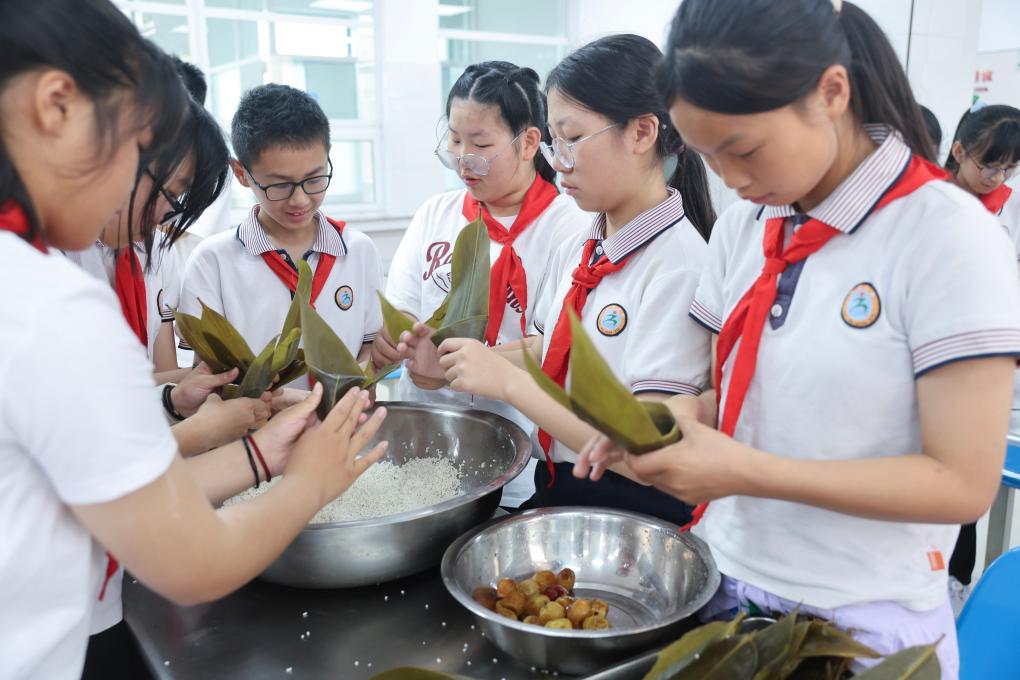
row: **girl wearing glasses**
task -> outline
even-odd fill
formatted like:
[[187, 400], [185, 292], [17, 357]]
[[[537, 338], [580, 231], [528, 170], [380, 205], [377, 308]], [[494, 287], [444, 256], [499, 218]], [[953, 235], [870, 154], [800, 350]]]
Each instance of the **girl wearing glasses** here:
[[[552, 250], [590, 224], [591, 216], [579, 210], [573, 200], [559, 193], [553, 183], [556, 174], [539, 151], [546, 120], [546, 102], [535, 71], [505, 62], [486, 62], [470, 66], [453, 85], [446, 102], [448, 127], [435, 152], [442, 164], [458, 174], [466, 188], [434, 196], [418, 210], [399, 245], [389, 273], [386, 295], [393, 304], [416, 320], [427, 319], [442, 302], [450, 286], [452, 249], [461, 228], [481, 214], [491, 239], [490, 316], [484, 341], [491, 346], [522, 339], [533, 318], [540, 284], [547, 271]], [[470, 397], [455, 394], [445, 386], [434, 345], [425, 339], [429, 331], [421, 324], [405, 344], [379, 333], [372, 353], [378, 365], [411, 357], [400, 385], [401, 399], [470, 404]], [[485, 398], [477, 398], [473, 406], [508, 416], [530, 432], [535, 427], [514, 409]], [[513, 503], [515, 490], [511, 487], [504, 502]]]
[[[509, 402], [541, 427], [540, 442], [545, 461], [535, 468], [535, 494], [527, 506], [596, 505], [639, 511], [684, 524], [691, 518], [689, 505], [629, 478], [621, 465], [598, 482], [572, 476], [576, 452], [596, 432], [548, 397], [522, 369], [522, 345], [541, 363], [544, 371], [561, 385], [570, 383], [568, 364], [571, 342], [568, 312], [577, 312], [585, 329], [620, 380], [645, 400], [668, 400], [682, 410], [709, 384], [710, 334], [686, 315], [707, 253], [706, 242], [715, 219], [709, 198], [706, 172], [698, 156], [687, 149], [672, 126], [652, 74], [662, 55], [652, 42], [635, 35], [615, 35], [587, 44], [564, 59], [548, 77], [549, 127], [555, 139], [542, 149], [562, 176], [561, 185], [582, 209], [596, 213], [594, 224], [559, 245], [534, 312], [533, 336], [498, 353], [467, 339], [446, 340], [440, 348], [441, 364], [453, 389]], [[667, 182], [666, 162], [673, 166]]]
[[[958, 125], [950, 154], [944, 164], [956, 184], [976, 197], [988, 211], [995, 215], [1010, 237], [1019, 266], [1020, 264], [1020, 200], [1006, 183], [1015, 176], [1020, 158], [1020, 110], [1007, 105], [989, 105], [973, 108], [964, 114]], [[968, 594], [976, 561], [977, 540], [976, 524], [963, 525], [949, 565], [951, 601], [956, 609], [962, 608]], [[1020, 432], [1020, 372], [1014, 380], [1013, 408], [1010, 429], [1011, 435]]]

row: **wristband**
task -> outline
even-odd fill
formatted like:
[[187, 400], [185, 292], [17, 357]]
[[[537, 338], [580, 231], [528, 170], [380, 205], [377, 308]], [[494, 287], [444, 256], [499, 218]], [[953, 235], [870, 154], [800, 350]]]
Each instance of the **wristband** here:
[[248, 437], [246, 436], [241, 439], [246, 452], [249, 463], [255, 479], [255, 482], [252, 488], [257, 488], [260, 486], [261, 482], [251, 449], [248, 442]]
[[174, 419], [179, 422], [185, 420], [185, 416], [178, 412], [173, 403], [171, 397], [171, 392], [177, 386], [171, 383], [167, 383], [163, 388], [162, 393], [162, 400], [165, 411]]
[[262, 454], [256, 442], [252, 436], [246, 435], [244, 438], [248, 440], [265, 473], [267, 483], [271, 481], [272, 477], [265, 459]]

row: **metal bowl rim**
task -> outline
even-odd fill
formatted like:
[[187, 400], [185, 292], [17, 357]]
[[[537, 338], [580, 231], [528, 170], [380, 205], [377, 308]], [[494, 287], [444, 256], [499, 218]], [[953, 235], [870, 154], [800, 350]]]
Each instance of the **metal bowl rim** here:
[[[681, 621], [701, 609], [716, 592], [721, 582], [721, 576], [706, 542], [689, 532], [681, 533], [675, 526], [656, 517], [635, 512], [594, 506], [560, 506], [533, 509], [507, 516], [494, 518], [470, 530], [455, 540], [445, 551], [441, 565], [441, 577], [448, 592], [463, 606], [476, 616], [490, 622], [523, 632], [552, 638], [597, 640], [602, 639], [621, 639], [643, 635], [663, 629]], [[534, 517], [575, 513], [594, 514], [606, 516], [615, 516], [651, 524], [656, 529], [674, 535], [682, 540], [690, 539], [700, 548], [699, 555], [704, 560], [708, 575], [707, 585], [701, 597], [704, 601], [692, 601], [669, 616], [651, 625], [620, 630], [596, 631], [586, 631], [550, 629], [521, 622], [515, 622], [495, 614], [477, 603], [457, 585], [454, 579], [453, 574], [457, 557], [469, 543], [496, 525], [521, 521]]]
[[462, 406], [409, 401], [391, 401], [389, 402], [376, 402], [378, 407], [406, 409], [410, 407], [439, 413], [468, 415], [483, 420], [495, 420], [497, 425], [502, 425], [514, 441], [516, 455], [510, 468], [487, 485], [471, 492], [440, 503], [405, 512], [372, 518], [340, 522], [308, 524], [301, 533], [350, 528], [376, 527], [402, 523], [428, 516], [438, 515], [476, 501], [500, 489], [523, 471], [531, 457], [531, 438], [516, 423], [496, 413]]

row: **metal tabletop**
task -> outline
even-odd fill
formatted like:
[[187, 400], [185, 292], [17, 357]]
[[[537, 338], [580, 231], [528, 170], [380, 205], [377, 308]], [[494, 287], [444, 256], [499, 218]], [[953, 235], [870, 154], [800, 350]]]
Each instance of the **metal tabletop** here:
[[213, 603], [191, 607], [178, 607], [128, 577], [124, 585], [124, 614], [157, 678], [199, 680], [206, 678], [340, 678], [358, 680], [390, 668], [412, 665], [479, 678], [513, 680], [548, 676], [503, 654], [482, 635], [470, 614], [446, 592], [436, 568], [417, 576], [376, 586], [346, 590], [301, 590], [255, 581], [230, 596]]

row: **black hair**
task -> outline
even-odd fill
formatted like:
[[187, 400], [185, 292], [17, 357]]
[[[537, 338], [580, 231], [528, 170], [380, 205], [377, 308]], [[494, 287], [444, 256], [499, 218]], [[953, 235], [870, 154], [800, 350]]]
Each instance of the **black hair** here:
[[147, 169], [154, 186], [143, 207], [141, 217], [141, 229], [145, 252], [150, 256], [147, 260], [147, 267], [152, 263], [151, 252], [162, 216], [155, 213], [162, 189], [173, 174], [190, 156], [193, 160], [192, 176], [186, 192], [179, 198], [183, 211], [164, 224], [159, 247], [168, 249], [201, 215], [221, 194], [227, 182], [229, 153], [222, 131], [213, 117], [200, 103], [191, 98], [188, 115], [177, 137], [178, 142], [167, 147]]
[[936, 153], [941, 146], [943, 133], [939, 121], [933, 112], [924, 105], [920, 106], [927, 133], [935, 148]]
[[677, 157], [677, 167], [667, 183], [681, 193], [685, 214], [707, 241], [717, 217], [710, 196], [707, 173], [700, 155], [686, 147], [670, 120], [665, 102], [657, 88], [653, 75], [662, 55], [658, 48], [646, 38], [631, 33], [603, 37], [572, 52], [555, 67], [547, 78], [546, 91], [556, 90], [567, 98], [615, 123], [623, 125], [640, 116], [654, 113], [659, 123], [657, 153], [660, 158]]
[[[954, 135], [953, 142], [960, 142], [964, 149], [982, 164], [992, 164], [999, 163], [1012, 164], [1020, 160], [1020, 110], [1011, 106], [1003, 105], [988, 105], [976, 110], [968, 110], [961, 118]], [[950, 150], [944, 167], [954, 173], [959, 172], [959, 165]]]
[[[0, 43], [4, 52], [0, 64], [0, 90], [18, 75], [39, 68], [59, 69], [69, 74], [83, 94], [95, 103], [97, 148], [107, 150], [96, 158], [99, 164], [118, 147], [117, 125], [124, 106], [134, 106], [136, 129], [150, 127], [154, 142], [142, 153], [142, 167], [161, 151], [162, 145], [174, 138], [185, 114], [187, 96], [169, 57], [141, 35], [127, 17], [106, 0], [35, 0], [31, 2], [0, 2]], [[26, 212], [30, 229], [22, 237], [31, 242], [43, 230], [18, 171], [0, 141], [0, 206], [12, 199]]]
[[672, 21], [666, 54], [658, 75], [660, 87], [671, 103], [677, 97], [712, 112], [741, 115], [770, 111], [799, 102], [815, 88], [824, 71], [837, 63], [847, 68], [851, 90], [850, 108], [858, 124], [885, 124], [897, 130], [914, 153], [934, 162], [936, 153], [925, 130], [922, 115], [905, 73], [887, 37], [869, 15], [850, 2], [843, 1], [838, 14], [831, 0], [684, 0]]
[[231, 141], [235, 156], [242, 165], [248, 167], [257, 162], [262, 152], [271, 147], [304, 148], [316, 143], [321, 143], [327, 152], [331, 149], [329, 121], [317, 101], [305, 92], [289, 86], [274, 83], [255, 87], [244, 94], [233, 117], [231, 127]]
[[[453, 85], [448, 95], [445, 110], [448, 118], [454, 98], [495, 106], [504, 121], [515, 135], [530, 127], [536, 127], [541, 131], [543, 142], [551, 142], [546, 123], [546, 98], [541, 89], [539, 75], [531, 68], [521, 68], [506, 61], [488, 61], [469, 66]], [[541, 153], [536, 153], [534, 159], [535, 169], [540, 176], [551, 183], [555, 183], [556, 172], [547, 162]]]
[[171, 58], [181, 79], [190, 96], [196, 101], [201, 104], [205, 103], [208, 88], [206, 78], [202, 70], [194, 64], [184, 61], [174, 54]]

